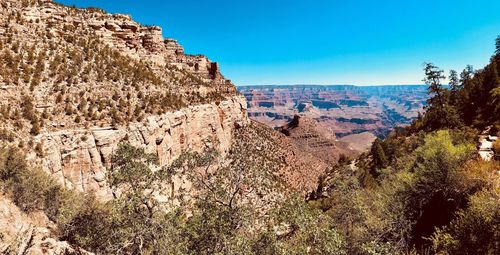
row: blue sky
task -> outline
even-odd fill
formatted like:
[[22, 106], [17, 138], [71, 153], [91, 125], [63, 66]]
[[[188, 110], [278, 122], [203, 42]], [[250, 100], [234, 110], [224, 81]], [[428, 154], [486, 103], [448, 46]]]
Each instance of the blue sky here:
[[164, 36], [176, 39], [184, 46], [187, 53], [207, 55], [211, 59], [220, 63], [224, 75], [238, 85], [257, 84], [354, 84], [359, 85], [382, 84], [420, 84], [422, 77], [422, 63], [430, 61], [444, 69], [462, 69], [468, 63], [479, 69], [487, 63], [494, 50], [494, 40], [500, 33], [500, 0], [358, 0], [354, 1], [338, 0], [210, 0], [57, 0], [61, 3], [82, 7], [95, 6], [113, 13], [127, 13], [140, 23], [163, 26]]

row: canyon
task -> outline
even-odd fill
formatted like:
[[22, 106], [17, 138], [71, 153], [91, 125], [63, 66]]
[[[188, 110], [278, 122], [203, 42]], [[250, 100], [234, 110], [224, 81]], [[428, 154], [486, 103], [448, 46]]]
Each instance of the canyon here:
[[371, 144], [376, 137], [382, 138], [388, 135], [394, 127], [407, 125], [423, 111], [428, 97], [427, 92], [427, 87], [423, 85], [366, 86], [338, 85], [257, 85], [253, 86], [239, 86], [238, 90], [246, 97], [249, 117], [276, 129], [289, 124], [294, 121], [294, 116], [314, 120], [330, 137], [330, 143], [337, 143], [338, 147], [357, 152], [363, 152], [370, 148]]
[[[129, 15], [111, 14], [96, 8], [81, 9], [65, 6], [49, 0], [7, 0], [0, 3], [0, 116], [0, 141], [3, 153], [21, 151], [29, 167], [41, 170], [65, 190], [107, 202], [118, 196], [110, 189], [109, 176], [114, 154], [120, 145], [126, 143], [158, 157], [158, 168], [165, 168], [186, 152], [216, 151], [220, 158], [219, 167], [237, 163], [248, 169], [259, 169], [258, 175], [266, 173], [267, 177], [254, 178], [255, 191], [254, 202], [270, 206], [275, 201], [282, 200], [292, 189], [304, 194], [316, 188], [317, 180], [335, 159], [325, 159], [301, 148], [294, 139], [248, 118], [246, 99], [237, 90], [234, 84], [220, 73], [218, 64], [201, 55], [188, 55], [174, 39], [164, 38], [161, 28], [154, 26], [144, 26], [132, 20]], [[58, 240], [57, 228], [43, 211], [26, 212], [7, 194], [2, 194], [0, 201], [0, 235], [0, 252], [38, 254], [40, 250], [53, 254], [88, 253]], [[197, 193], [185, 172], [176, 172], [164, 193], [155, 194], [155, 199], [164, 204], [179, 205], [175, 197], [182, 195], [189, 196]], [[21, 232], [9, 227], [9, 219], [15, 220]], [[272, 187], [269, 191], [261, 191], [261, 181]]]

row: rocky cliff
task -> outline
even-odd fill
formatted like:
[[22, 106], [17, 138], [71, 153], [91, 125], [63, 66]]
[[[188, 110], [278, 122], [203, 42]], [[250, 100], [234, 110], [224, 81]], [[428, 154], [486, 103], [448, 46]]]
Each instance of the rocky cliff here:
[[182, 46], [172, 39], [163, 37], [161, 28], [154, 26], [144, 26], [132, 20], [130, 16], [118, 14], [110, 14], [95, 8], [79, 9], [61, 5], [49, 0], [5, 0], [0, 3], [0, 83], [1, 115], [0, 136], [2, 144], [21, 147], [27, 152], [29, 161], [54, 175], [64, 187], [84, 192], [96, 193], [99, 197], [108, 198], [112, 195], [105, 183], [107, 166], [115, 149], [121, 141], [125, 141], [158, 155], [162, 167], [187, 150], [200, 151], [206, 148], [214, 148], [223, 153], [230, 148], [233, 128], [248, 124], [245, 99], [237, 93], [234, 85], [221, 74], [217, 63], [210, 61], [206, 56], [185, 54]]
[[113, 152], [123, 140], [137, 147], [144, 148], [147, 152], [157, 154], [161, 166], [165, 166], [185, 151], [200, 151], [213, 148], [224, 154], [230, 147], [234, 128], [247, 125], [246, 107], [244, 98], [237, 96], [221, 102], [187, 107], [177, 111], [149, 117], [143, 122], [130, 123], [129, 125], [116, 128], [110, 127], [99, 127], [84, 129], [68, 129], [52, 132], [43, 133], [35, 137], [35, 141], [43, 145], [42, 150], [43, 157], [37, 157], [35, 152], [31, 153], [31, 158], [53, 174], [64, 187], [84, 192], [97, 193], [99, 197], [111, 198], [110, 190], [106, 185], [106, 167], [110, 163]]

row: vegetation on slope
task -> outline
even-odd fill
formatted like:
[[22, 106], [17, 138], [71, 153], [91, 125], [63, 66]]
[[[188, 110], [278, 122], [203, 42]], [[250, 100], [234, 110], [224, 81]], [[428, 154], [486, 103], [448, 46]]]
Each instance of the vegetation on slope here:
[[[237, 136], [229, 154], [223, 159], [213, 151], [198, 153], [187, 152], [169, 167], [159, 168], [157, 157], [123, 143], [116, 152], [109, 168], [108, 180], [116, 199], [105, 202], [67, 190], [56, 183], [43, 171], [27, 165], [23, 154], [15, 148], [1, 149], [0, 154], [0, 188], [25, 212], [43, 211], [57, 226], [54, 235], [78, 247], [101, 254], [407, 254], [498, 254], [500, 250], [500, 164], [495, 160], [487, 162], [478, 158], [475, 145], [479, 131], [491, 125], [490, 132], [497, 132], [500, 121], [500, 80], [499, 76], [500, 42], [498, 38], [496, 54], [484, 69], [475, 71], [469, 66], [459, 75], [451, 71], [450, 88], [442, 86], [443, 71], [430, 63], [425, 66], [426, 81], [431, 95], [426, 112], [408, 128], [395, 130], [386, 140], [377, 140], [370, 151], [356, 160], [354, 165], [344, 158], [319, 180], [317, 191], [304, 198], [282, 187], [279, 172], [283, 160], [266, 150], [258, 149], [253, 140]], [[5, 45], [0, 69], [9, 71], [0, 75], [4, 83], [36, 89], [40, 86], [38, 77], [56, 93], [55, 99], [66, 102], [64, 112], [73, 117], [75, 104], [84, 113], [92, 112], [102, 104], [84, 96], [91, 91], [80, 90], [76, 84], [85, 84], [85, 74], [72, 74], [86, 68], [71, 69], [67, 63], [76, 64], [78, 58], [91, 57], [94, 61], [88, 65], [100, 65], [111, 70], [103, 74], [105, 81], [125, 84], [123, 92], [135, 76], [122, 75], [110, 65], [122, 65], [128, 71], [142, 73], [140, 81], [154, 85], [161, 80], [149, 75], [147, 64], [126, 67], [128, 62], [104, 47], [97, 46], [98, 55], [88, 56], [83, 48], [92, 44], [92, 40], [72, 39], [60, 45], [72, 45], [68, 51], [60, 49], [51, 56], [52, 69], [38, 63], [37, 59], [47, 57], [42, 47], [25, 46], [7, 38], [0, 41]], [[42, 124], [30, 98], [25, 97], [21, 111], [3, 107], [2, 116], [7, 119], [23, 118], [30, 122], [32, 135], [38, 133]], [[181, 193], [171, 195], [181, 204], [160, 203], [156, 196], [175, 184], [172, 178], [177, 174], [186, 175], [196, 191], [189, 194]], [[103, 103], [103, 111], [113, 115], [113, 107], [122, 104], [119, 94], [117, 105]], [[1, 129], [0, 137], [11, 140], [9, 129]], [[152, 113], [162, 112], [161, 103], [156, 103]], [[99, 66], [90, 66], [90, 72], [99, 72]], [[37, 76], [38, 70], [49, 73], [54, 75]], [[135, 117], [142, 115], [133, 111], [126, 116]], [[12, 70], [23, 70], [17, 78]], [[67, 90], [76, 91], [72, 96], [66, 95]], [[125, 117], [122, 111], [115, 116]], [[61, 60], [55, 61], [59, 53]]]
[[[169, 167], [159, 169], [156, 156], [123, 143], [116, 152], [109, 170], [108, 180], [116, 198], [108, 202], [101, 202], [90, 196], [84, 196], [62, 188], [41, 170], [27, 166], [23, 155], [15, 148], [3, 150], [0, 156], [0, 186], [20, 208], [27, 212], [43, 211], [57, 226], [56, 234], [59, 238], [83, 249], [101, 254], [302, 254], [308, 251], [316, 253], [345, 254], [345, 242], [333, 227], [332, 218], [306, 203], [303, 199], [295, 195], [287, 195], [277, 173], [279, 169], [270, 164], [274, 155], [255, 156], [265, 151], [255, 149], [250, 138], [239, 137], [222, 163], [218, 153], [210, 151], [201, 154], [189, 152], [185, 153]], [[197, 191], [193, 193], [179, 192], [166, 203], [160, 203], [155, 196], [170, 189], [176, 174], [185, 175]], [[181, 202], [174, 205], [174, 199]], [[311, 248], [311, 242], [316, 244]]]
[[336, 228], [347, 240], [350, 254], [398, 254], [405, 253], [428, 254], [497, 254], [500, 250], [500, 204], [499, 190], [500, 178], [498, 174], [500, 166], [497, 161], [486, 162], [479, 158], [476, 148], [479, 133], [489, 126], [490, 134], [497, 135], [500, 122], [497, 93], [500, 88], [497, 63], [500, 59], [500, 37], [497, 41], [497, 51], [488, 66], [475, 72], [468, 66], [458, 79], [455, 71], [451, 72], [450, 87], [442, 86], [443, 71], [431, 64], [426, 64], [424, 69], [426, 76], [424, 80], [429, 86], [430, 97], [425, 114], [413, 122], [410, 127], [396, 129], [386, 140], [377, 140], [369, 153], [360, 157], [356, 165], [356, 172], [350, 164], [338, 165], [321, 181], [317, 192], [311, 196], [312, 203], [337, 218]]
[[[68, 128], [74, 126], [124, 125], [130, 122], [141, 121], [147, 116], [160, 114], [178, 109], [187, 105], [219, 101], [234, 94], [230, 82], [206, 79], [194, 72], [180, 68], [171, 63], [160, 66], [145, 57], [133, 57], [124, 49], [108, 42], [115, 39], [118, 45], [124, 41], [110, 32], [110, 36], [104, 37], [90, 24], [83, 21], [94, 18], [113, 21], [118, 18], [95, 8], [81, 9], [66, 7], [49, 1], [23, 0], [0, 2], [0, 98], [4, 101], [0, 105], [0, 118], [3, 127], [15, 132], [19, 137], [28, 134], [35, 135], [44, 130], [52, 130], [62, 127]], [[65, 18], [57, 17], [57, 12], [46, 18], [29, 18], [34, 14], [50, 11], [59, 10]], [[200, 88], [214, 89], [204, 93], [200, 93]], [[20, 109], [10, 106], [21, 105]]]

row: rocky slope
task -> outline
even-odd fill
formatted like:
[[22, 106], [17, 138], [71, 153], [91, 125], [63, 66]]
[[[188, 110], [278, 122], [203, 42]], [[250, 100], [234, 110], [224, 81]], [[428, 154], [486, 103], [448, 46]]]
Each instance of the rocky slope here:
[[[23, 107], [17, 111], [4, 103], [2, 109], [2, 115], [8, 119], [13, 119], [23, 115], [36, 129], [49, 130], [65, 129], [69, 126], [94, 126], [105, 125], [111, 122], [118, 125], [133, 121], [141, 121], [147, 116], [159, 114], [178, 109], [188, 105], [220, 101], [237, 95], [234, 86], [220, 74], [217, 64], [200, 55], [194, 56], [185, 54], [181, 46], [171, 39], [163, 39], [161, 29], [157, 27], [145, 27], [133, 21], [126, 15], [109, 14], [97, 9], [75, 9], [44, 0], [32, 1], [9, 1], [0, 3], [0, 42], [2, 46], [0, 81], [1, 91], [0, 97], [3, 102], [17, 103]], [[30, 127], [20, 122], [17, 128]]]
[[179, 44], [173, 39], [163, 38], [161, 28], [152, 26], [142, 26], [126, 15], [108, 14], [98, 9], [79, 9], [63, 6], [48, 0], [26, 1], [9, 0], [0, 2], [0, 42], [2, 46], [0, 61], [1, 131], [4, 144], [16, 145], [28, 149], [30, 161], [51, 173], [67, 188], [87, 192], [96, 192], [100, 197], [109, 198], [110, 194], [105, 185], [105, 167], [119, 142], [127, 140], [132, 144], [157, 154], [162, 165], [168, 164], [184, 150], [201, 151], [209, 146], [225, 152], [230, 146], [233, 127], [246, 125], [248, 121], [246, 113], [246, 101], [237, 93], [233, 84], [221, 75], [217, 64], [200, 55], [187, 55]]
[[301, 193], [306, 194], [317, 187], [318, 178], [326, 172], [330, 166], [328, 158], [324, 158], [320, 155], [313, 154], [297, 144], [295, 139], [274, 130], [261, 123], [252, 120], [249, 125], [238, 132], [237, 137], [237, 141], [245, 144], [249, 161], [254, 162], [250, 165], [264, 169], [270, 168], [269, 172], [274, 173], [277, 177], [284, 182], [285, 186]]
[[27, 215], [8, 199], [0, 195], [0, 232], [1, 236], [0, 241], [0, 253], [3, 254], [76, 254], [88, 255], [92, 254], [83, 250], [73, 248], [66, 242], [57, 241], [51, 237], [51, 230], [53, 227], [43, 214], [31, 215]]
[[322, 160], [329, 165], [333, 165], [337, 163], [340, 155], [352, 157], [364, 151], [357, 151], [350, 148], [348, 143], [338, 141], [332, 133], [326, 127], [314, 120], [296, 115], [288, 124], [277, 129], [291, 139], [296, 145], [299, 148], [303, 151], [309, 153]]
[[[213, 168], [231, 165], [246, 174], [254, 174], [252, 181], [257, 186], [265, 182], [270, 189], [265, 193], [256, 188], [252, 202], [268, 205], [274, 201], [282, 200], [291, 189], [304, 194], [316, 188], [318, 178], [335, 162], [338, 151], [336, 145], [322, 154], [314, 155], [316, 146], [306, 150], [290, 137], [248, 119], [246, 99], [238, 93], [234, 85], [221, 74], [217, 64], [200, 55], [187, 55], [175, 39], [163, 38], [161, 28], [139, 25], [128, 16], [108, 13], [95, 8], [79, 9], [63, 6], [49, 0], [3, 0], [0, 4], [0, 143], [1, 147], [19, 147], [24, 151], [31, 167], [40, 167], [66, 189], [97, 196], [100, 202], [114, 198], [106, 179], [112, 156], [121, 142], [127, 142], [159, 157], [159, 167], [167, 166], [187, 150], [201, 152], [214, 149], [221, 155], [221, 164]], [[51, 222], [38, 211], [27, 215], [16, 207], [3, 192], [0, 198], [0, 227], [11, 221], [20, 223], [21, 235], [11, 228], [1, 228], [0, 249], [30, 254], [47, 253], [54, 254], [83, 253], [56, 239]], [[159, 202], [174, 201], [178, 193], [197, 193], [183, 172], [172, 177], [174, 183], [165, 194], [156, 194]], [[332, 137], [317, 137], [320, 145]], [[35, 220], [37, 212], [43, 220]]]

